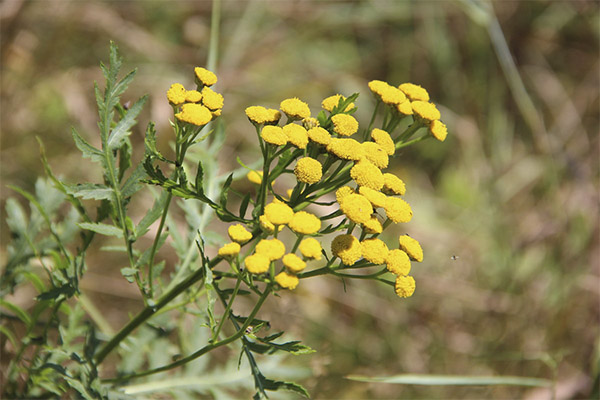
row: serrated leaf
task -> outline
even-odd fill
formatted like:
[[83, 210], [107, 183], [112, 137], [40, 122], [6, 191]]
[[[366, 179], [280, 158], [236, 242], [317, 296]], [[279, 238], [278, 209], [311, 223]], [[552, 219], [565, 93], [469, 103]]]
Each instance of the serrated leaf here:
[[71, 131], [76, 146], [82, 153], [83, 157], [92, 159], [94, 161], [104, 163], [105, 159], [102, 151], [94, 147], [90, 144], [89, 144], [73, 127]]
[[60, 296], [64, 296], [65, 298], [69, 298], [73, 296], [77, 291], [73, 286], [67, 284], [59, 287], [54, 288], [39, 295], [35, 298], [39, 301], [56, 299], [60, 297]]
[[107, 140], [107, 145], [109, 150], [115, 150], [121, 147], [125, 138], [131, 134], [131, 129], [136, 123], [136, 119], [147, 100], [148, 96], [144, 94], [127, 112], [124, 118], [120, 120], [110, 134]]
[[84, 184], [68, 185], [64, 184], [68, 194], [84, 199], [105, 200], [112, 200], [114, 193], [113, 189], [101, 184], [85, 183]]
[[143, 164], [138, 164], [138, 166], [134, 169], [132, 173], [123, 185], [121, 189], [121, 193], [124, 198], [130, 197], [143, 187], [143, 185], [141, 181], [147, 177], [147, 175]]
[[308, 392], [305, 388], [298, 384], [291, 382], [277, 381], [266, 378], [260, 373], [258, 378], [259, 378], [261, 382], [262, 387], [266, 390], [273, 391], [277, 391], [282, 389], [294, 392], [299, 394], [307, 398], [311, 398]]
[[102, 223], [93, 223], [83, 222], [78, 224], [80, 228], [92, 231], [103, 235], [110, 236], [114, 236], [119, 238], [123, 238], [123, 233], [122, 229], [115, 226]]

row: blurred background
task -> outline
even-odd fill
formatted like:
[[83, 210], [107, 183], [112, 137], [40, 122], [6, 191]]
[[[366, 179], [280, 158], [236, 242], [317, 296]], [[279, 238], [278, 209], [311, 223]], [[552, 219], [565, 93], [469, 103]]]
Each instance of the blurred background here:
[[[288, 357], [284, 363], [315, 398], [507, 398], [548, 399], [550, 390], [507, 386], [445, 387], [359, 383], [343, 378], [350, 374], [377, 376], [404, 374], [512, 375], [556, 379], [557, 398], [590, 398], [599, 368], [600, 271], [598, 218], [599, 132], [599, 3], [594, 1], [507, 1], [488, 3], [469, 1], [323, 1], [309, 0], [245, 1], [223, 0], [216, 72], [220, 80], [215, 88], [225, 96], [226, 143], [217, 158], [222, 173], [237, 167], [235, 156], [250, 164], [260, 158], [254, 132], [243, 112], [250, 104], [276, 107], [283, 98], [298, 96], [317, 111], [324, 96], [360, 92], [358, 119], [366, 125], [373, 105], [366, 83], [373, 79], [420, 84], [429, 91], [450, 131], [445, 143], [426, 141], [397, 154], [388, 168], [407, 182], [407, 200], [415, 211], [413, 220], [388, 232], [388, 244], [404, 232], [420, 240], [426, 254], [423, 263], [412, 266], [418, 289], [411, 299], [399, 299], [389, 287], [365, 281], [342, 282], [327, 276], [303, 281], [297, 291], [272, 299], [262, 317], [271, 318], [273, 330], [283, 329], [318, 351], [310, 356]], [[69, 134], [72, 126], [93, 143], [98, 144], [93, 81], [103, 82], [98, 62], [107, 62], [109, 41], [114, 40], [125, 59], [124, 71], [138, 67], [138, 76], [123, 99], [133, 101], [146, 92], [151, 96], [132, 136], [135, 160], [143, 156], [143, 131], [148, 120], [156, 121], [162, 148], [168, 151], [171, 111], [164, 93], [174, 81], [193, 86], [193, 67], [206, 65], [210, 36], [211, 1], [32, 1], [6, 0], [0, 4], [1, 42], [1, 186], [2, 216], [9, 183], [31, 190], [42, 170], [36, 137], [43, 139], [52, 169], [70, 182], [100, 179], [99, 171], [82, 159]], [[85, 289], [117, 328], [141, 305], [135, 289], [115, 271], [91, 266]], [[2, 253], [10, 238], [2, 217]]]

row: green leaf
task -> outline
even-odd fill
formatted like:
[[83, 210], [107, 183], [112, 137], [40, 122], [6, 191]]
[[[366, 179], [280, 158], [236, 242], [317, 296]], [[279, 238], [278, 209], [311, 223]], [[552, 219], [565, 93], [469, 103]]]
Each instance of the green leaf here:
[[127, 137], [123, 142], [123, 144], [119, 147], [118, 152], [119, 159], [118, 176], [118, 183], [122, 182], [125, 173], [131, 166], [132, 146], [130, 141]]
[[160, 197], [156, 200], [155, 200], [154, 204], [147, 214], [144, 216], [137, 226], [136, 229], [137, 238], [145, 235], [149, 228], [154, 222], [160, 218], [166, 205], [168, 194], [162, 191]]
[[26, 214], [22, 207], [16, 200], [12, 198], [8, 198], [6, 201], [6, 222], [12, 232], [22, 235], [27, 232], [27, 227], [28, 223]]
[[450, 375], [436, 375], [414, 374], [402, 374], [398, 375], [385, 377], [373, 377], [354, 375], [347, 376], [346, 379], [364, 382], [374, 382], [400, 384], [427, 385], [428, 386], [465, 385], [469, 386], [478, 385], [482, 385], [486, 386], [495, 385], [525, 386], [536, 387], [548, 387], [552, 385], [552, 381], [547, 379], [512, 376], [472, 376]]
[[204, 193], [203, 184], [203, 177], [204, 173], [201, 161], [199, 161], [198, 164], [197, 171], [195, 179], [195, 190], [199, 193]]
[[262, 386], [266, 390], [273, 391], [277, 391], [281, 389], [291, 391], [301, 395], [307, 398], [311, 398], [308, 392], [305, 388], [298, 384], [291, 382], [277, 381], [265, 378], [260, 372], [258, 378]]
[[137, 272], [138, 271], [134, 268], [126, 267], [125, 268], [121, 268], [120, 273], [124, 276], [127, 281], [131, 283], [135, 282], [135, 278], [134, 278]]
[[241, 205], [240, 203], [239, 214], [240, 218], [244, 218], [250, 201], [250, 194], [246, 194], [242, 200]]
[[39, 301], [57, 299], [62, 296], [69, 298], [73, 296], [77, 291], [74, 287], [69, 284], [54, 288], [39, 295], [35, 298]]
[[25, 324], [27, 328], [29, 328], [31, 323], [31, 319], [28, 313], [18, 306], [3, 299], [0, 299], [0, 307], [2, 307], [10, 311]]
[[104, 235], [109, 236], [113, 236], [121, 238], [123, 237], [123, 231], [119, 228], [115, 226], [102, 223], [93, 223], [83, 222], [78, 224], [80, 228], [88, 230]]
[[19, 345], [17, 340], [14, 334], [4, 325], [0, 325], [0, 333], [5, 335], [9, 340], [13, 346], [15, 348], [19, 348]]
[[105, 159], [102, 151], [94, 147], [90, 144], [81, 136], [78, 133], [73, 127], [71, 131], [77, 148], [82, 152], [84, 158], [89, 158], [94, 161], [104, 163]]
[[136, 124], [136, 120], [135, 120], [142, 109], [149, 96], [144, 95], [128, 110], [123, 119], [122, 118], [111, 132], [107, 140], [108, 149], [112, 151], [121, 147], [125, 138], [131, 134], [131, 128]]
[[68, 194], [84, 199], [105, 200], [103, 199], [109, 200], [113, 199], [114, 192], [113, 189], [104, 185], [91, 183], [86, 183], [82, 184], [78, 184], [72, 185], [64, 184]]
[[143, 187], [141, 181], [147, 177], [143, 164], [139, 164], [132, 173], [123, 185], [121, 189], [121, 193], [124, 198], [130, 197]]
[[226, 206], [229, 189], [233, 179], [233, 174], [230, 174], [225, 181], [222, 188], [220, 198], [220, 204], [224, 209]]

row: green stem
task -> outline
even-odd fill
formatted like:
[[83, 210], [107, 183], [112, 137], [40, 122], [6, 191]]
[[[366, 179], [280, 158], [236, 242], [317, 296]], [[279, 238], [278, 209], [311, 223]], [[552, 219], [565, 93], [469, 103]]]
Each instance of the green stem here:
[[213, 342], [217, 339], [219, 335], [225, 320], [227, 319], [226, 317], [228, 316], [232, 306], [234, 300], [237, 295], [240, 286], [241, 280], [238, 276], [234, 290], [228, 303], [223, 299], [222, 300], [226, 308], [223, 314], [223, 316], [213, 336], [212, 342]]
[[425, 135], [407, 142], [400, 142], [396, 144], [396, 150], [412, 145], [427, 139], [431, 137], [429, 134], [425, 134]]

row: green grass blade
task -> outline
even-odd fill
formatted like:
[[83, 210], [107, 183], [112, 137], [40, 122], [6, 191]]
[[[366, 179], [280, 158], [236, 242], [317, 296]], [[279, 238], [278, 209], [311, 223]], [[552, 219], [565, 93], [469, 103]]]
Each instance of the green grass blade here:
[[469, 386], [476, 386], [481, 385], [485, 386], [496, 385], [524, 386], [535, 387], [548, 387], [552, 385], [552, 381], [547, 379], [513, 376], [474, 376], [452, 375], [434, 375], [412, 374], [402, 374], [398, 375], [385, 377], [371, 377], [355, 375], [348, 375], [346, 379], [364, 382], [373, 382], [399, 384], [404, 384], [434, 386], [462, 385]]

